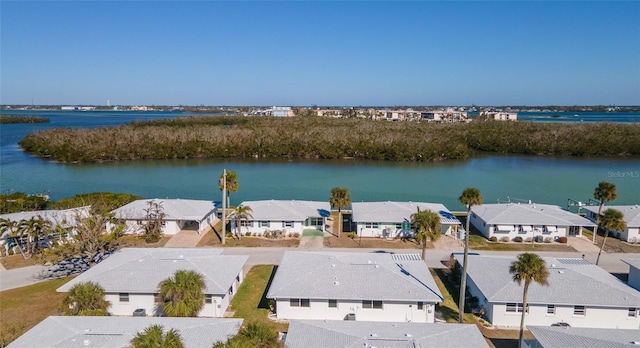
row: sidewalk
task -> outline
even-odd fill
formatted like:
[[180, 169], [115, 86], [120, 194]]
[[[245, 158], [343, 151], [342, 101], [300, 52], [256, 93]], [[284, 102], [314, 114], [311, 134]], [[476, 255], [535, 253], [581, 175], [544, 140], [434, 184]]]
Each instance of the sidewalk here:
[[599, 252], [599, 247], [593, 244], [592, 241], [582, 236], [578, 236], [574, 237], [567, 237], [567, 244], [572, 247], [577, 251], [582, 253], [586, 253]]
[[200, 234], [195, 230], [182, 230], [173, 236], [172, 235], [171, 239], [163, 246], [169, 248], [195, 248], [203, 237], [212, 229], [209, 227]]

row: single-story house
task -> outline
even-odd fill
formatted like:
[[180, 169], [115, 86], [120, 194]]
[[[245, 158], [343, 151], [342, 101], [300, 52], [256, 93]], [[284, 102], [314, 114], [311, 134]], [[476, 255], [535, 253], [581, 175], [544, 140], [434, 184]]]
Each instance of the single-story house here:
[[233, 319], [148, 317], [76, 316], [49, 316], [11, 343], [8, 347], [15, 348], [31, 348], [35, 347], [46, 348], [69, 347], [120, 348], [131, 348], [131, 341], [137, 334], [142, 332], [148, 327], [154, 325], [161, 325], [165, 332], [174, 329], [178, 332], [186, 348], [212, 347], [215, 342], [226, 342], [229, 337], [237, 334], [242, 324], [243, 319]]
[[[7, 220], [18, 223], [29, 220], [33, 218], [40, 218], [47, 222], [51, 225], [51, 233], [49, 235], [49, 242], [55, 243], [58, 238], [71, 238], [71, 235], [60, 235], [55, 232], [57, 226], [63, 229], [68, 230], [73, 234], [74, 229], [80, 219], [88, 218], [90, 206], [81, 207], [62, 210], [45, 210], [10, 213], [0, 215], [0, 220]], [[0, 246], [8, 253], [10, 249], [15, 249], [18, 245], [15, 240], [9, 238], [11, 232], [7, 230], [0, 235]]]
[[267, 293], [267, 298], [275, 300], [277, 319], [288, 319], [347, 320], [434, 323], [435, 305], [444, 299], [426, 265], [417, 254], [317, 252], [305, 252], [287, 251], [284, 255]]
[[159, 283], [172, 276], [179, 270], [193, 270], [203, 275], [205, 282], [205, 305], [197, 316], [206, 317], [222, 317], [244, 277], [243, 267], [249, 256], [231, 255], [222, 255], [222, 250], [187, 248], [124, 248], [114, 253], [109, 257], [59, 288], [57, 292], [67, 292], [76, 284], [90, 281], [98, 284], [105, 290], [106, 300], [110, 302], [109, 315], [132, 316], [134, 312], [154, 316], [162, 316], [162, 305], [156, 297]]
[[534, 340], [524, 340], [523, 347], [530, 348], [569, 348], [573, 347], [577, 348], [590, 347], [624, 348], [640, 345], [640, 330], [634, 329], [600, 329], [550, 326], [528, 326], [528, 330], [533, 334]]
[[[580, 258], [556, 258], [546, 257], [545, 259], [549, 271], [548, 286], [543, 286], [534, 282], [530, 285], [528, 293], [528, 309], [525, 321], [526, 325], [547, 326], [558, 323], [566, 323], [573, 327], [640, 329], [640, 293], [603, 269]], [[522, 304], [523, 286], [514, 282], [509, 270], [511, 263], [516, 260], [516, 256], [499, 256], [469, 255], [467, 288], [469, 295], [474, 296], [478, 299], [478, 308], [484, 310], [487, 321], [499, 327], [519, 327], [523, 308]]]
[[422, 211], [430, 210], [440, 215], [441, 234], [448, 234], [457, 235], [461, 222], [443, 205], [439, 203], [407, 202], [388, 202], [356, 202], [352, 203], [352, 221], [357, 225], [357, 235], [364, 237], [383, 237], [387, 238], [400, 237], [408, 237], [413, 236], [413, 231], [411, 227], [411, 215], [416, 213], [419, 208]]
[[556, 205], [536, 204], [503, 203], [505, 204], [484, 204], [471, 207], [470, 223], [478, 229], [485, 237], [490, 238], [494, 236], [499, 240], [505, 237], [512, 241], [515, 237], [521, 237], [523, 240], [540, 236], [545, 239], [549, 238], [553, 240], [557, 237], [578, 236], [582, 234], [582, 227], [595, 228], [594, 223], [578, 215], [565, 210]]
[[[627, 226], [624, 231], [610, 231], [610, 233], [620, 239], [630, 243], [640, 243], [640, 205], [612, 205], [612, 206], [603, 206], [603, 212], [607, 209], [614, 209], [623, 213], [625, 222]], [[587, 211], [587, 218], [594, 222], [596, 221], [596, 217], [598, 213], [599, 206], [583, 206], [581, 207]]]
[[489, 347], [486, 341], [476, 325], [470, 324], [455, 325], [451, 324], [438, 324], [382, 322], [302, 320], [291, 320], [284, 344], [284, 348], [315, 348], [338, 347], [352, 348], [369, 347], [403, 347], [426, 348], [471, 347]]
[[[203, 233], [210, 225], [214, 225], [217, 218], [217, 210], [215, 205], [212, 201], [198, 200], [172, 199], [152, 199], [148, 200], [136, 200], [114, 210], [113, 212], [116, 218], [124, 221], [127, 227], [124, 233], [143, 233], [145, 224], [151, 213], [152, 216], [155, 212], [152, 206], [158, 206], [164, 214], [164, 225], [162, 229], [162, 233], [169, 235], [177, 234], [181, 229], [191, 228], [196, 229], [199, 234]], [[107, 227], [111, 230], [111, 225]]]
[[311, 201], [285, 200], [261, 200], [257, 201], [245, 201], [240, 204], [251, 208], [252, 219], [247, 221], [243, 219], [238, 222], [240, 226], [240, 233], [252, 232], [252, 234], [261, 235], [268, 231], [281, 231], [286, 235], [296, 233], [301, 234], [306, 229], [312, 229], [323, 230], [325, 216], [330, 212], [330, 206], [329, 202]]
[[629, 270], [628, 279], [628, 284], [634, 288], [638, 290], [640, 290], [640, 259], [623, 259], [622, 261], [626, 263], [630, 266]]

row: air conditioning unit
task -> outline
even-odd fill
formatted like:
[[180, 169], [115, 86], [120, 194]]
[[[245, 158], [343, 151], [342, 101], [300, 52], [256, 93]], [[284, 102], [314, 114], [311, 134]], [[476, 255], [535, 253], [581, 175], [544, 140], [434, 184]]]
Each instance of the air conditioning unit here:
[[134, 310], [133, 315], [135, 317], [146, 317], [146, 310], [143, 308], [139, 308]]

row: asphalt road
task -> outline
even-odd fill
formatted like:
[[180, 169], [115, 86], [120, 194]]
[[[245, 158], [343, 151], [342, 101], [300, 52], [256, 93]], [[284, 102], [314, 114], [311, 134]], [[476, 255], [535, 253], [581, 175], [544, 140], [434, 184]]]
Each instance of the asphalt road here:
[[[300, 251], [309, 250], [339, 252], [380, 252], [380, 249], [333, 248], [282, 248], [235, 247], [231, 248], [224, 248], [224, 255], [250, 255], [245, 269], [248, 270], [251, 266], [261, 264], [279, 264], [285, 251]], [[45, 266], [30, 266], [18, 269], [0, 271], [0, 291], [16, 288], [43, 281], [37, 277]], [[602, 254], [599, 266], [611, 273], [629, 273], [629, 266], [621, 260], [640, 257], [636, 254], [613, 253], [611, 254]], [[426, 264], [432, 268], [444, 267], [441, 261], [449, 258], [451, 251], [428, 249]], [[542, 256], [577, 258], [584, 257], [588, 262], [595, 263], [597, 252], [580, 253], [576, 252], [538, 252]], [[521, 252], [489, 251], [482, 251], [478, 253], [489, 255], [516, 255]], [[398, 253], [420, 253], [420, 250], [395, 249], [385, 249], [382, 251]]]

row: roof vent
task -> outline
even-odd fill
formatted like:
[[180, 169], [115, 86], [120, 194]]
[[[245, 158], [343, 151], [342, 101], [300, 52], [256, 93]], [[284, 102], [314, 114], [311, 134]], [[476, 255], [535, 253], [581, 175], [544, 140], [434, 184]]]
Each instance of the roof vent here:
[[337, 281], [334, 281], [334, 285], [339, 285], [339, 281], [335, 280]]
[[369, 335], [371, 336], [369, 337], [377, 337], [377, 334], [373, 333]]
[[181, 259], [184, 259], [184, 255], [179, 255], [180, 260]]
[[409, 333], [405, 333], [405, 337], [411, 337], [413, 336]]
[[84, 340], [83, 343], [84, 346], [89, 346], [91, 343], [91, 341], [87, 339], [88, 340]]
[[375, 268], [379, 268], [379, 265], [377, 264], [376, 263]]
[[331, 267], [335, 267], [336, 265], [335, 264], [331, 264]]
[[371, 260], [368, 260], [367, 263], [370, 264], [371, 264]]
[[561, 270], [558, 270], [559, 275], [560, 274], [563, 274], [565, 272]]
[[552, 268], [557, 266], [555, 264], [551, 264], [550, 267], [552, 267]]
[[631, 341], [630, 344], [635, 345], [640, 345], [640, 341]]

